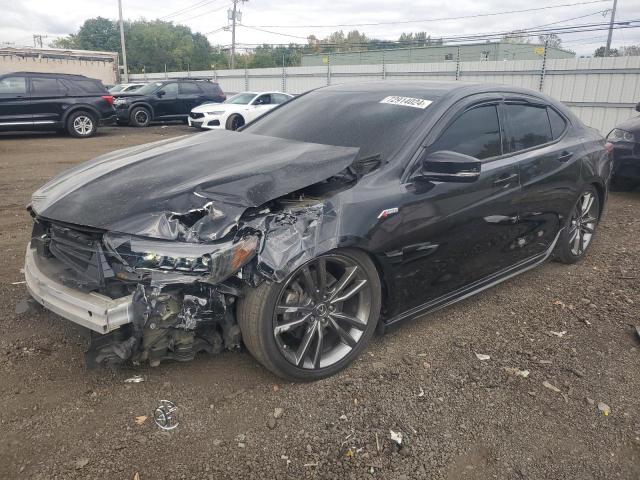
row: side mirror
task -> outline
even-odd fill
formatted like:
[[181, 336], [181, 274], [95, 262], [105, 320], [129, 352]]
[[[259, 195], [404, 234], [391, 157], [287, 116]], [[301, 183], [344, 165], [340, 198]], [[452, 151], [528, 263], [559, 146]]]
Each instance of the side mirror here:
[[472, 183], [478, 179], [481, 171], [481, 163], [477, 158], [447, 150], [422, 155], [420, 169], [417, 175], [418, 178], [431, 181], [466, 183]]
[[636, 104], [635, 110], [639, 112], [640, 112], [640, 103]]
[[162, 97], [167, 93], [163, 90], [161, 90], [156, 93], [157, 97], [161, 98]]

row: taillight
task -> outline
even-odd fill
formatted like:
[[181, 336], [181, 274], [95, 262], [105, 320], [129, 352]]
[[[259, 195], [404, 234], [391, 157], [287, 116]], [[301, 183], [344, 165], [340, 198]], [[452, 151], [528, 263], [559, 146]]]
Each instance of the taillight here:
[[114, 101], [114, 97], [111, 95], [102, 95], [102, 98], [106, 100], [109, 104], [109, 105], [113, 105]]
[[604, 146], [608, 153], [611, 155], [614, 149], [614, 145], [610, 142], [606, 142]]

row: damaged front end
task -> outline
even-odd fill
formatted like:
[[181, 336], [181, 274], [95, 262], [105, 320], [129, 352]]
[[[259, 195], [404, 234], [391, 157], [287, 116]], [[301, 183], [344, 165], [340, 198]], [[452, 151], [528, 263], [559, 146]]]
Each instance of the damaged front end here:
[[[260, 238], [247, 230], [227, 241], [209, 245], [161, 241], [82, 228], [36, 218], [25, 269], [29, 289], [33, 297], [46, 307], [88, 328], [91, 332], [91, 343], [85, 359], [90, 366], [119, 364], [128, 361], [147, 361], [154, 366], [166, 359], [184, 361], [193, 359], [197, 352], [219, 353], [223, 348], [236, 349], [240, 346], [240, 331], [235, 320], [234, 305], [241, 292], [241, 269], [256, 256]], [[113, 301], [118, 307], [108, 308], [109, 303], [99, 303], [103, 299]]]
[[[252, 154], [253, 163], [239, 169], [236, 157], [224, 149], [219, 159], [191, 161], [189, 178], [183, 171], [173, 182], [169, 170], [153, 168], [158, 165], [169, 168], [173, 161], [165, 150], [151, 149], [147, 154], [130, 156], [111, 154], [54, 179], [33, 195], [30, 211], [35, 222], [25, 264], [26, 284], [32, 296], [48, 309], [89, 329], [92, 338], [86, 357], [88, 366], [101, 366], [148, 361], [153, 367], [166, 359], [189, 361], [199, 352], [217, 353], [224, 349], [239, 349], [242, 336], [236, 318], [236, 305], [245, 288], [254, 287], [265, 281], [279, 282], [302, 263], [337, 246], [339, 235], [339, 193], [356, 183], [362, 167], [353, 163], [358, 149], [287, 141], [254, 135], [216, 132], [215, 139], [220, 143]], [[184, 148], [170, 147], [169, 152], [194, 150], [211, 156], [206, 144], [177, 140]], [[136, 188], [137, 195], [128, 191], [123, 199], [123, 185]]]

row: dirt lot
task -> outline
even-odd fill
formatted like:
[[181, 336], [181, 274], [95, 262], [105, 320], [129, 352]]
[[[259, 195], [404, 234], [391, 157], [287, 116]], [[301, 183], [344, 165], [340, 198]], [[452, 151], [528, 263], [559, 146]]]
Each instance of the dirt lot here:
[[[247, 353], [228, 353], [214, 357], [200, 357], [192, 363], [164, 363], [156, 369], [144, 367], [115, 371], [86, 371], [83, 361], [83, 339], [70, 324], [40, 308], [16, 315], [15, 305], [26, 296], [21, 269], [31, 223], [24, 209], [32, 191], [55, 174], [72, 165], [110, 150], [190, 132], [184, 126], [145, 129], [103, 128], [97, 137], [83, 141], [54, 135], [0, 135], [0, 270], [0, 301], [0, 478], [75, 478], [132, 479], [138, 471], [140, 479], [278, 478], [581, 479], [640, 479], [640, 343], [633, 326], [638, 324], [640, 249], [640, 193], [616, 193], [611, 196], [604, 222], [586, 260], [572, 267], [551, 263], [431, 316], [407, 323], [387, 336], [376, 338], [360, 360], [342, 374], [314, 384], [285, 384], [259, 366]], [[159, 431], [150, 417], [160, 399], [169, 399], [178, 404], [181, 426], [169, 433]], [[390, 430], [404, 433], [400, 451], [390, 440]], [[527, 378], [505, 371], [508, 366], [531, 372]], [[130, 384], [123, 381], [135, 374], [143, 375], [144, 383]], [[599, 401], [612, 409], [607, 417], [598, 411]], [[283, 416], [273, 421], [275, 408], [283, 409]], [[479, 361], [475, 353], [491, 355], [490, 360]], [[149, 417], [140, 426], [135, 421], [140, 415]], [[559, 391], [542, 386], [547, 381]]]

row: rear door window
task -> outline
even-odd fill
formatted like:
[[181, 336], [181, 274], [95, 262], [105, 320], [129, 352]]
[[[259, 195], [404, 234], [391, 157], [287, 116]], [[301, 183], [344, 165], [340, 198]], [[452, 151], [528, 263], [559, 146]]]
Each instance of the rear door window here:
[[456, 119], [445, 130], [429, 149], [432, 152], [447, 150], [471, 156], [480, 160], [502, 155], [500, 127], [496, 105], [483, 105], [472, 109], [465, 112]]
[[505, 104], [505, 117], [507, 134], [506, 143], [508, 149], [511, 153], [535, 147], [551, 142], [553, 137], [546, 107], [522, 104]]
[[25, 77], [15, 76], [10, 77], [6, 77], [0, 80], [0, 95], [7, 97], [11, 96], [24, 95], [26, 94], [26, 81]]
[[197, 94], [199, 95], [201, 93], [200, 90], [196, 84], [189, 82], [182, 82], [179, 84], [179, 88], [180, 94], [188, 94], [190, 95]]
[[94, 80], [88, 79], [69, 79], [69, 84], [70, 82], [74, 89], [70, 92], [71, 94], [84, 95], [103, 95], [106, 91], [105, 87], [99, 82]]
[[273, 104], [281, 104], [289, 100], [291, 98], [286, 95], [280, 94], [273, 94], [271, 95]]
[[63, 96], [67, 94], [67, 89], [59, 79], [43, 77], [31, 77], [31, 91], [33, 96], [41, 97], [46, 96]]

